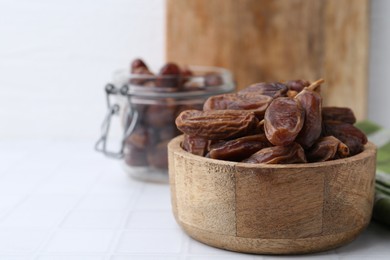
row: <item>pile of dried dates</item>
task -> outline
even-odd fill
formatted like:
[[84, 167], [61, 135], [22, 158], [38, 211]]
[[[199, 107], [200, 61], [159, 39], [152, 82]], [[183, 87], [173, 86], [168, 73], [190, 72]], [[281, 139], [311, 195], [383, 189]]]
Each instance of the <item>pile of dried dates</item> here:
[[[174, 63], [168, 63], [163, 66], [157, 74], [152, 73], [144, 61], [140, 59], [136, 59], [131, 63], [130, 70], [132, 75], [129, 80], [129, 83], [156, 93], [156, 98], [152, 99], [137, 97], [137, 101], [132, 101], [132, 108], [138, 112], [138, 119], [134, 130], [126, 140], [125, 144], [124, 157], [126, 164], [130, 166], [141, 167], [149, 166], [154, 168], [163, 169], [167, 169], [167, 144], [171, 139], [180, 134], [175, 125], [175, 119], [183, 110], [194, 109], [202, 109], [205, 98], [198, 98], [197, 100], [185, 99], [185, 102], [174, 98], [162, 98], [157, 95], [162, 91], [171, 93], [182, 92], [185, 98], [186, 93], [208, 87], [218, 86], [224, 83], [220, 74], [210, 73], [203, 75], [196, 75], [197, 81], [193, 81], [193, 73], [189, 68], [181, 67]], [[131, 123], [132, 119], [127, 117], [125, 112], [123, 122]], [[192, 101], [190, 105], [188, 101]]]
[[251, 163], [283, 164], [327, 161], [352, 156], [361, 152], [367, 142], [366, 135], [354, 126], [356, 119], [351, 109], [342, 107], [323, 107], [320, 92], [320, 85], [325, 81], [321, 79], [312, 83], [305, 80], [294, 80], [281, 83], [260, 83], [252, 85], [236, 93], [213, 96], [207, 99], [202, 110], [191, 110], [183, 111], [176, 119], [176, 125], [184, 134], [183, 149], [196, 155], [203, 156], [214, 159]]
[[215, 73], [207, 73], [201, 77], [199, 77], [203, 79], [203, 82], [196, 82], [190, 81], [190, 77], [197, 76], [187, 67], [180, 67], [175, 63], [169, 62], [164, 65], [157, 74], [154, 74], [148, 67], [142, 59], [135, 59], [131, 64], [130, 73], [134, 76], [138, 75], [142, 77], [134, 77], [130, 79], [130, 84], [135, 85], [149, 87], [165, 88], [165, 90], [170, 89], [176, 92], [179, 91], [193, 91], [194, 89], [207, 87], [214, 86], [218, 86], [223, 84], [223, 79], [219, 74]]

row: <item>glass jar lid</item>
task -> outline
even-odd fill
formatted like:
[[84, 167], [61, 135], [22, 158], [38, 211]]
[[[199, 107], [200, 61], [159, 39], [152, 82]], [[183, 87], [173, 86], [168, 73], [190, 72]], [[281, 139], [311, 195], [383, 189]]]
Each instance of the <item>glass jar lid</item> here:
[[187, 69], [191, 71], [191, 75], [152, 75], [132, 74], [125, 70], [119, 70], [115, 72], [113, 76], [112, 91], [122, 95], [151, 99], [166, 98], [184, 98], [189, 99], [221, 94], [233, 91], [235, 87], [231, 73], [226, 69], [218, 67], [202, 66], [188, 66]]

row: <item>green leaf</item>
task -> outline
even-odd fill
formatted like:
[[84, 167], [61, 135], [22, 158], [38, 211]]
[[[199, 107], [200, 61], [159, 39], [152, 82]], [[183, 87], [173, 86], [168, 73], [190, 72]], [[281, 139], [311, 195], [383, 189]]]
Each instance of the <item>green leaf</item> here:
[[361, 130], [367, 135], [369, 135], [375, 132], [376, 132], [382, 128], [383, 127], [381, 127], [375, 123], [371, 121], [366, 120], [355, 123], [357, 124], [354, 125]]

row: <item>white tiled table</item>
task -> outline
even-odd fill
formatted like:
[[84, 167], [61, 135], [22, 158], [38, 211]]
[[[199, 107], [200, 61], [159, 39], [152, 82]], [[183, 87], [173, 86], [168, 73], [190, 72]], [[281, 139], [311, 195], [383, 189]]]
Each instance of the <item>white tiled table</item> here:
[[242, 254], [221, 250], [204, 245], [188, 237], [176, 224], [171, 213], [169, 190], [168, 186], [138, 182], [131, 179], [123, 172], [118, 161], [107, 159], [92, 150], [93, 141], [41, 140], [0, 140], [0, 259], [14, 260], [37, 259], [41, 260], [54, 259], [85, 260], [110, 259], [115, 260], [132, 259], [269, 259], [291, 258], [320, 259], [390, 259], [390, 230], [373, 223], [357, 240], [348, 245], [338, 249], [320, 254], [300, 256], [259, 256]]

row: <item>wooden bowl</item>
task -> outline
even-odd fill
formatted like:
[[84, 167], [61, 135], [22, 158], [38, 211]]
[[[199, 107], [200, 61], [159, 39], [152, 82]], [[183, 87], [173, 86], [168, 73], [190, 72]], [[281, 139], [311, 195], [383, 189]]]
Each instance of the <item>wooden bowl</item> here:
[[353, 240], [363, 231], [370, 221], [374, 198], [374, 186], [376, 162], [376, 147], [369, 142], [362, 153], [348, 158], [318, 163], [279, 165], [251, 164], [223, 161], [197, 156], [183, 150], [180, 145], [184, 137], [180, 136], [171, 141], [168, 146], [169, 174], [173, 212], [177, 222], [190, 236], [199, 241], [212, 246], [234, 251], [261, 254], [294, 254], [318, 252], [338, 247]]

